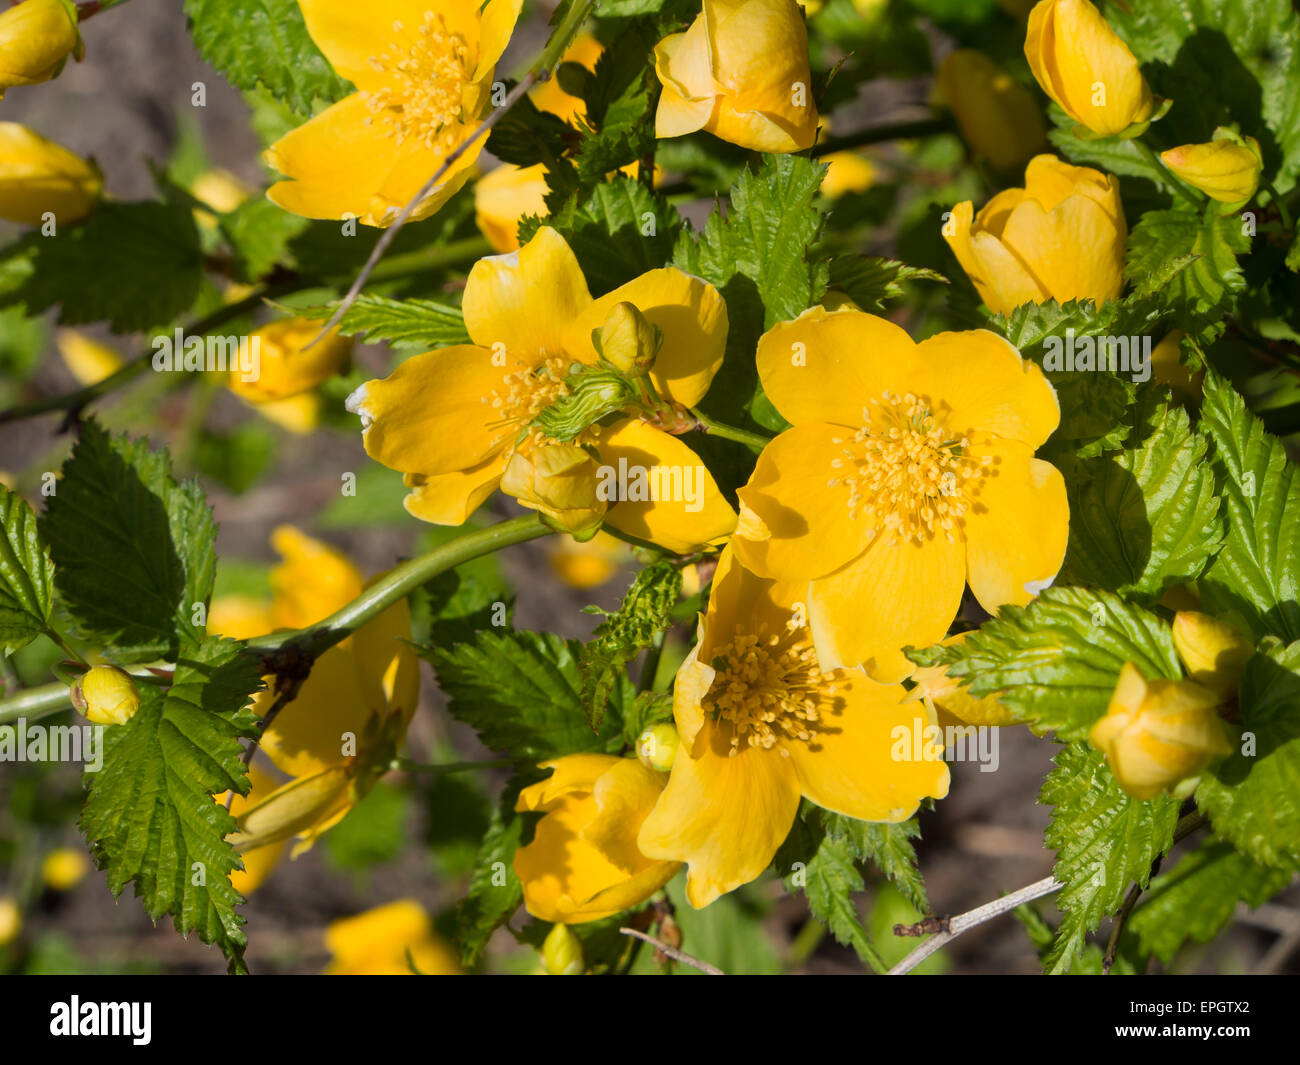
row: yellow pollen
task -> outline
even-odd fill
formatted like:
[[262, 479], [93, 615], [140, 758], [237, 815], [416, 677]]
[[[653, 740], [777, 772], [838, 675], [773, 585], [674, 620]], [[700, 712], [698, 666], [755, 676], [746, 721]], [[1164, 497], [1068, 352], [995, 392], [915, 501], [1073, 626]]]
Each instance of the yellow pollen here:
[[850, 438], [835, 438], [842, 451], [830, 462], [834, 475], [827, 482], [830, 487], [845, 487], [850, 518], [869, 522], [873, 533], [885, 532], [899, 542], [922, 543], [940, 536], [953, 544], [992, 459], [990, 455], [977, 459], [969, 455], [969, 439], [954, 437], [937, 421], [925, 398], [909, 394], [900, 397], [887, 391], [863, 413], [864, 425]]
[[[370, 66], [384, 76], [384, 87], [363, 94], [371, 115], [367, 122], [382, 121], [400, 145], [412, 137], [428, 149], [451, 150], [451, 131], [448, 127], [462, 117], [462, 92], [472, 73], [473, 65], [468, 44], [462, 36], [449, 31], [442, 16], [428, 11], [413, 43], [370, 58]], [[403, 24], [395, 21], [393, 28], [395, 34], [402, 34]]]
[[730, 725], [730, 757], [751, 746], [767, 750], [780, 745], [782, 754], [788, 756], [785, 745], [795, 741], [811, 742], [822, 725], [822, 710], [830, 704], [837, 688], [828, 675], [820, 670], [812, 644], [792, 625], [785, 634], [757, 634], [741, 631], [716, 653], [712, 664], [717, 674], [702, 704], [717, 722]]
[[[494, 390], [481, 401], [490, 405], [496, 416], [488, 425], [492, 429], [512, 427], [521, 431], [546, 408], [570, 393], [565, 380], [572, 362], [564, 357], [549, 356], [537, 367], [504, 373], [501, 388]], [[526, 441], [541, 443], [546, 440], [545, 434], [534, 428], [514, 443], [511, 450], [516, 450]]]

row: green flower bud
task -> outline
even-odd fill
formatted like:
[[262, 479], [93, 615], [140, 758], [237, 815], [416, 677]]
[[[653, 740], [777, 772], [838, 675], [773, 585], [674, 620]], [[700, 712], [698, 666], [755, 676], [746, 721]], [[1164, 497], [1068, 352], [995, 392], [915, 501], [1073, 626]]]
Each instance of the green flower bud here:
[[646, 767], [659, 772], [669, 772], [674, 762], [679, 744], [679, 735], [674, 725], [670, 722], [662, 722], [646, 728], [638, 737], [635, 747], [638, 759]]
[[545, 939], [542, 948], [542, 957], [547, 973], [551, 975], [581, 975], [584, 971], [584, 961], [581, 940], [564, 924], [557, 922]]
[[645, 376], [652, 368], [662, 343], [662, 333], [632, 303], [621, 302], [614, 305], [597, 337], [592, 338], [605, 361], [621, 372], [633, 377]]

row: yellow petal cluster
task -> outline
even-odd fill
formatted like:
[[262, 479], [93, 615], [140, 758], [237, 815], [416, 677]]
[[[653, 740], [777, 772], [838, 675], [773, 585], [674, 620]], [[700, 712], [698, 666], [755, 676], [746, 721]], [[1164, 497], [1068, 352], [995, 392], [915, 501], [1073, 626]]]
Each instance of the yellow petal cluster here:
[[1183, 145], [1161, 153], [1161, 160], [1177, 177], [1217, 201], [1228, 203], [1240, 203], [1253, 197], [1259, 186], [1263, 162], [1260, 146], [1255, 138], [1241, 136], [1221, 127], [1209, 143]]
[[0, 121], [0, 218], [26, 225], [36, 226], [45, 223], [47, 214], [52, 215], [57, 225], [70, 225], [86, 217], [99, 200], [102, 192], [102, 177], [97, 167], [19, 123]]

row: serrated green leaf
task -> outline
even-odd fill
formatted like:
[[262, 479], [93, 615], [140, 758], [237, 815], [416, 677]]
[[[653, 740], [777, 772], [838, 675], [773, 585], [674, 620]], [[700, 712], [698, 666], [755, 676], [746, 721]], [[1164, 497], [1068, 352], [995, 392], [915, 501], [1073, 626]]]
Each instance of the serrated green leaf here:
[[860, 821], [824, 810], [817, 811], [828, 836], [846, 841], [857, 859], [870, 861], [893, 882], [908, 902], [922, 912], [929, 912], [929, 906], [912, 841], [920, 837], [920, 827], [915, 818], [899, 823], [877, 823]]
[[658, 38], [653, 25], [646, 20], [632, 23], [613, 39], [597, 61], [593, 76], [585, 81], [586, 123], [594, 133], [581, 139], [576, 156], [577, 179], [586, 187], [598, 183], [610, 172], [655, 155], [654, 116], [661, 85], [654, 73], [653, 50]]
[[[364, 337], [368, 343], [385, 342], [422, 346], [430, 349], [471, 343], [460, 308], [423, 299], [408, 299], [398, 300], [370, 293], [360, 294], [345, 313], [338, 326], [339, 331], [346, 335]], [[336, 312], [340, 300], [322, 306], [296, 309], [296, 313], [303, 317], [327, 320]]]
[[1098, 927], [1103, 917], [1116, 911], [1133, 881], [1144, 887], [1149, 883], [1152, 862], [1171, 848], [1180, 802], [1166, 795], [1150, 801], [1135, 800], [1122, 791], [1105, 764], [1105, 755], [1081, 743], [1065, 747], [1055, 757], [1056, 768], [1047, 776], [1038, 801], [1054, 808], [1045, 837], [1046, 845], [1058, 852], [1053, 876], [1064, 885], [1056, 900], [1065, 915], [1045, 962], [1045, 970], [1053, 975], [1068, 972], [1083, 950], [1086, 935]]
[[510, 781], [493, 811], [489, 825], [475, 858], [466, 895], [456, 909], [456, 940], [461, 949], [461, 962], [469, 967], [477, 963], [493, 931], [508, 921], [524, 900], [522, 885], [513, 868], [515, 852], [529, 841], [536, 815], [516, 813], [514, 808], [520, 789], [537, 778], [531, 773], [526, 776], [517, 776]]
[[50, 546], [60, 606], [69, 614], [75, 634], [109, 648], [108, 655], [118, 663], [175, 657], [179, 632], [197, 640], [201, 632], [193, 622], [195, 604], [209, 602], [215, 571], [215, 527], [204, 494], [196, 483], [174, 481], [166, 451], [151, 452], [146, 441], [108, 435], [96, 422], [86, 422], [38, 527]]
[[50, 628], [54, 571], [48, 550], [41, 538], [36, 517], [24, 499], [0, 484], [0, 620], [0, 656], [13, 653]]
[[580, 751], [605, 750], [621, 744], [621, 721], [616, 713], [607, 713], [600, 735], [588, 726], [580, 695], [581, 679], [577, 663], [581, 645], [554, 634], [512, 630], [500, 631], [477, 631], [472, 641], [448, 647], [432, 646], [419, 651], [433, 666], [441, 686], [450, 698], [449, 712], [477, 729], [484, 744], [494, 750], [508, 751], [517, 758], [538, 761]]
[[245, 936], [235, 907], [243, 900], [228, 879], [241, 860], [224, 838], [235, 830], [235, 821], [213, 797], [226, 790], [248, 791], [239, 737], [254, 735], [258, 719], [248, 706], [251, 695], [263, 686], [257, 665], [234, 641], [211, 639], [181, 650], [172, 685], [165, 694], [153, 686], [141, 685], [141, 707], [126, 725], [104, 728], [103, 768], [86, 776], [89, 790], [80, 823], [98, 866], [106, 871], [110, 890], [117, 896], [131, 882], [153, 920], [170, 913], [183, 936], [196, 930], [204, 943], [217, 944], [230, 961], [231, 971], [242, 971]]
[[1242, 733], [1232, 755], [1203, 774], [1196, 795], [1197, 805], [1210, 815], [1216, 834], [1256, 861], [1272, 867], [1300, 870], [1300, 640], [1287, 647], [1273, 645], [1256, 654], [1248, 663], [1239, 687], [1237, 723]]
[[861, 310], [882, 315], [889, 304], [906, 296], [905, 282], [933, 281], [947, 284], [947, 280], [943, 275], [926, 268], [915, 267], [890, 259], [865, 256], [838, 256], [830, 262], [830, 284], [842, 290]]
[[1289, 871], [1266, 868], [1239, 853], [1228, 843], [1209, 842], [1183, 858], [1174, 869], [1155, 878], [1128, 920], [1125, 931], [1137, 936], [1142, 952], [1168, 963], [1187, 940], [1203, 943], [1212, 940], [1232, 918], [1240, 901], [1256, 907], [1286, 887], [1292, 877]]
[[963, 679], [976, 696], [997, 694], [1004, 706], [1039, 735], [1052, 729], [1062, 741], [1084, 740], [1093, 723], [1105, 714], [1124, 663], [1133, 662], [1147, 679], [1179, 678], [1182, 674], [1168, 624], [1153, 614], [1108, 592], [1053, 586], [1025, 607], [1004, 606], [1001, 615], [968, 634], [961, 644], [912, 652], [912, 659], [923, 664], [946, 664], [949, 674]]
[[297, 0], [185, 0], [185, 10], [194, 42], [201, 56], [238, 88], [248, 90], [264, 88], [290, 108], [299, 118], [309, 118], [316, 102], [336, 103], [354, 89], [350, 83], [337, 75], [309, 35]]
[[852, 948], [860, 958], [878, 972], [885, 972], [886, 966], [868, 937], [853, 896], [864, 890], [865, 885], [856, 864], [850, 844], [847, 839], [831, 837], [828, 833], [811, 857], [803, 874], [805, 881], [804, 888], [812, 915], [825, 923], [837, 941]]
[[290, 242], [308, 227], [308, 221], [281, 208], [263, 196], [254, 196], [231, 211], [220, 216], [220, 229], [233, 250], [236, 280], [251, 284], [268, 275], [277, 264], [286, 264], [291, 259]]
[[1222, 536], [1217, 489], [1206, 459], [1205, 439], [1192, 431], [1185, 411], [1167, 408], [1141, 448], [1103, 455], [1081, 463], [1069, 479], [1071, 521], [1066, 559], [1057, 580], [1064, 585], [1092, 586], [1154, 602], [1172, 585], [1189, 582], [1198, 577], [1219, 545]]
[[180, 203], [127, 203], [105, 202], [77, 225], [62, 227], [54, 237], [30, 236], [10, 247], [5, 258], [24, 257], [27, 263], [21, 281], [6, 289], [5, 302], [22, 301], [31, 313], [59, 305], [59, 323], [73, 325], [107, 320], [117, 334], [162, 327], [191, 307], [199, 294], [203, 273], [203, 260], [194, 219], [188, 207]]

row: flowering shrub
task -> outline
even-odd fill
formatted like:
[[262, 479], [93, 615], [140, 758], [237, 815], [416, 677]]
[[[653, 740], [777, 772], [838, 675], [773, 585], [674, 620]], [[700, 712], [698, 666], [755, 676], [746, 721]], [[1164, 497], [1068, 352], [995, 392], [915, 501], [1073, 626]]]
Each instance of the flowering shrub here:
[[[1023, 888], [992, 864], [983, 879], [1015, 894], [1035, 966], [1049, 973], [1178, 969], [1185, 945], [1227, 936], [1235, 915], [1284, 893], [1300, 865], [1300, 389], [1300, 18], [1286, 0], [972, 2], [841, 0], [486, 0], [185, 0], [182, 18], [200, 57], [229, 84], [195, 80], [179, 99], [176, 145], [143, 198], [118, 194], [122, 158], [91, 155], [30, 99], [75, 88], [109, 33], [132, 34], [134, 3], [24, 0], [0, 17], [0, 422], [0, 791], [28, 795], [0, 817], [0, 969], [32, 969], [45, 921], [37, 868], [53, 892], [98, 890], [65, 838], [24, 830], [25, 819], [78, 827], [109, 889], [219, 950], [233, 973], [278, 964], [258, 949], [259, 897], [303, 868], [377, 869], [359, 905], [319, 923], [316, 971], [373, 973], [535, 969], [556, 974], [800, 969], [814, 951], [876, 971], [911, 972], [964, 927], [921, 920], [974, 899], [927, 896], [931, 828], [994, 771], [1023, 782], [998, 794], [1047, 807], [1040, 880]], [[240, 156], [209, 127], [208, 105], [239, 95], [261, 157]], [[383, 867], [413, 855], [418, 898], [388, 890]]]

